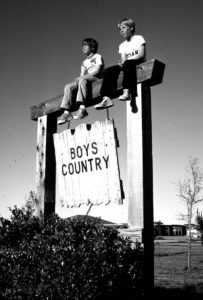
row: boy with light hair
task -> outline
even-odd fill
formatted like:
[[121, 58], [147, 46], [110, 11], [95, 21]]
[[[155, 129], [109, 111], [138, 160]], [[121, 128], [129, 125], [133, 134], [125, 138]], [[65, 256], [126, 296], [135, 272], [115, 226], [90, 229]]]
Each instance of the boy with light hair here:
[[120, 62], [115, 66], [106, 69], [104, 75], [103, 82], [101, 88], [100, 93], [103, 98], [99, 104], [95, 105], [95, 109], [102, 109], [110, 107], [114, 105], [113, 101], [111, 99], [115, 93], [117, 86], [117, 82], [120, 71], [123, 71], [123, 80], [122, 84], [123, 88], [123, 94], [119, 96], [119, 99], [123, 101], [132, 100], [137, 96], [137, 79], [136, 66], [141, 62], [145, 61], [146, 55], [146, 44], [144, 38], [140, 35], [135, 35], [135, 23], [131, 18], [126, 18], [118, 21], [118, 26], [121, 36], [126, 40], [119, 45], [119, 51], [121, 58]]

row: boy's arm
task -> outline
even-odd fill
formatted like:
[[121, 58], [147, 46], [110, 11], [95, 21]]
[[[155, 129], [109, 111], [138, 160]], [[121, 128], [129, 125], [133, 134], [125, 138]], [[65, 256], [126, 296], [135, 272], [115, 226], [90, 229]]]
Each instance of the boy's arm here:
[[87, 70], [83, 64], [82, 63], [81, 68], [80, 77], [85, 75], [87, 72]]
[[81, 69], [79, 77], [76, 77], [74, 81], [77, 82], [78, 82], [80, 78], [85, 78], [87, 75], [87, 70], [83, 64], [81, 65]]
[[126, 54], [124, 53], [120, 53], [121, 57], [120, 62], [119, 60], [118, 65], [120, 65], [122, 68], [122, 66], [127, 59]]
[[140, 60], [144, 58], [145, 58], [145, 54], [146, 48], [145, 44], [142, 44], [136, 52], [136, 54], [137, 54], [135, 58], [136, 60]]
[[85, 66], [82, 64], [81, 68], [81, 72], [79, 77], [74, 80], [78, 81], [80, 77], [84, 78], [87, 78], [93, 76], [97, 76], [102, 70], [103, 66], [104, 62], [103, 64], [103, 59], [100, 57], [99, 56], [95, 64], [93, 68], [92, 66], [90, 70], [87, 70]]
[[85, 76], [85, 77], [89, 75], [92, 76], [96, 76], [100, 73], [102, 66], [103, 65], [95, 65], [94, 68], [90, 69], [92, 70], [88, 72], [90, 73]]
[[87, 73], [86, 71], [82, 70], [82, 67], [81, 70], [80, 76], [75, 79], [76, 83], [80, 78], [88, 78], [93, 76], [97, 76], [99, 74], [102, 67], [102, 65], [96, 65], [93, 70], [90, 71], [92, 72]]

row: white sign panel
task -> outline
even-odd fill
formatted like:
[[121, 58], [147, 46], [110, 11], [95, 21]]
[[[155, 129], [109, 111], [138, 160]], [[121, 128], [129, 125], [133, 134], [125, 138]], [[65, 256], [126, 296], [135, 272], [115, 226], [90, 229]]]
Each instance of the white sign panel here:
[[54, 134], [54, 140], [56, 159], [60, 201], [68, 207], [77, 207], [83, 204], [96, 204], [113, 202], [121, 205], [122, 201], [120, 183], [120, 179], [114, 126], [112, 120], [106, 120], [101, 122], [97, 121], [91, 125], [82, 124], [73, 129], [66, 130], [60, 133]]

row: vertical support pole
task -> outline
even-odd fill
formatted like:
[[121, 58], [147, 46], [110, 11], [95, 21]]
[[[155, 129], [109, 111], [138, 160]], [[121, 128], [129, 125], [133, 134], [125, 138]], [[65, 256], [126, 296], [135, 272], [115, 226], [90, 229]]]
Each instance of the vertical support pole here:
[[143, 228], [143, 180], [143, 147], [142, 124], [142, 96], [142, 85], [138, 83], [137, 89], [138, 95], [136, 98], [137, 113], [133, 113], [132, 110], [131, 103], [127, 101], [127, 170], [128, 168], [127, 178], [128, 188], [127, 186], [128, 208], [128, 223], [129, 227], [135, 229], [139, 237], [141, 237], [141, 232]]
[[128, 223], [129, 227], [134, 229], [135, 233], [137, 233], [138, 240], [142, 241], [144, 246], [144, 274], [145, 284], [147, 287], [147, 292], [151, 293], [154, 282], [154, 244], [153, 221], [153, 183], [152, 138], [151, 109], [151, 99], [150, 88], [139, 83], [137, 87], [138, 93], [136, 100], [137, 112], [133, 114], [132, 108], [129, 102], [127, 102], [127, 139], [128, 169]]
[[142, 121], [143, 127], [143, 179], [144, 203], [144, 230], [143, 234], [144, 252], [144, 279], [149, 289], [147, 289], [145, 294], [150, 296], [154, 286], [154, 229], [153, 206], [153, 165], [152, 142], [152, 124], [151, 101], [151, 96], [150, 87], [144, 86], [144, 93], [142, 101], [143, 109], [143, 117]]
[[36, 190], [38, 202], [37, 212], [39, 217], [41, 217], [43, 213], [45, 217], [55, 211], [55, 199], [56, 177], [56, 170], [55, 155], [54, 148], [53, 135], [57, 130], [57, 117], [54, 115], [47, 115], [42, 117], [38, 118], [37, 141], [36, 167]]

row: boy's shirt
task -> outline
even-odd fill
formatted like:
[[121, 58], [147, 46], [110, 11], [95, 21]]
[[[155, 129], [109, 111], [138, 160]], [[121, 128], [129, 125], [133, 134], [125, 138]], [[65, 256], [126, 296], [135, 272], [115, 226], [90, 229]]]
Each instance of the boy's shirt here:
[[91, 72], [95, 67], [96, 66], [100, 65], [102, 66], [99, 73], [95, 77], [101, 78], [103, 74], [104, 66], [104, 61], [101, 55], [97, 53], [96, 53], [90, 58], [88, 58], [84, 60], [81, 66], [81, 70], [83, 70], [85, 75], [88, 74], [92, 73]]
[[128, 60], [135, 59], [136, 55], [136, 51], [138, 50], [140, 46], [146, 43], [144, 39], [141, 35], [133, 35], [130, 41], [125, 40], [124, 42], [119, 45], [119, 51], [120, 55], [122, 53], [126, 55], [127, 59]]

